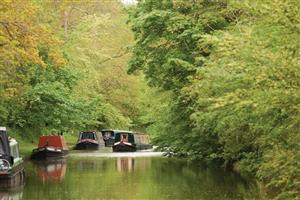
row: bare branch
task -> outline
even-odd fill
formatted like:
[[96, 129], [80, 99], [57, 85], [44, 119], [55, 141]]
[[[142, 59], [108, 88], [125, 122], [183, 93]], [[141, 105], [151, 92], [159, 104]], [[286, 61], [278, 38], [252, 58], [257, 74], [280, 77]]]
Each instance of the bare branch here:
[[0, 23], [5, 29], [11, 39], [15, 39], [12, 33], [10, 32], [9, 27], [9, 23], [5, 22], [1, 22], [0, 20]]

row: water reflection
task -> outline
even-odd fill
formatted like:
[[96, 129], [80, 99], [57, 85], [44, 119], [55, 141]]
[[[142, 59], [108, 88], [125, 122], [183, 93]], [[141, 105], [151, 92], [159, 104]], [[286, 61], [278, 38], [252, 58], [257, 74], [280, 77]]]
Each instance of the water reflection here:
[[134, 169], [134, 158], [130, 157], [120, 157], [122, 158], [117, 158], [116, 162], [117, 168], [118, 171], [121, 172], [132, 172]]
[[[134, 158], [130, 157], [110, 158], [99, 158], [69, 157], [68, 160], [61, 163], [53, 163], [34, 165], [27, 164], [26, 169], [28, 176], [27, 182], [23, 192], [23, 199], [41, 199], [45, 200], [50, 199], [118, 199], [201, 199], [259, 199], [260, 192], [255, 181], [249, 179], [245, 179], [237, 174], [224, 171], [218, 168], [202, 167], [171, 158], [143, 157]], [[55, 177], [61, 177], [53, 180], [60, 180], [58, 181], [50, 181]], [[46, 184], [40, 184], [42, 179]], [[66, 174], [66, 166], [68, 171]]]
[[65, 159], [53, 159], [51, 160], [34, 162], [37, 168], [37, 172], [38, 176], [43, 183], [48, 182], [59, 182], [63, 181], [66, 174], [67, 164]]
[[0, 200], [21, 200], [23, 195], [23, 192], [22, 192], [25, 182], [25, 177], [24, 170], [23, 170], [19, 172], [13, 177], [8, 179], [1, 179], [0, 182]]
[[21, 200], [23, 196], [23, 195], [22, 191], [0, 191], [0, 200]]
[[136, 173], [141, 172], [146, 172], [147, 169], [151, 167], [151, 159], [147, 158], [142, 158], [124, 157], [118, 157], [120, 158], [116, 158], [116, 168], [118, 172], [132, 172], [136, 171]]
[[80, 170], [92, 170], [97, 168], [97, 163], [92, 160], [82, 160], [80, 161], [78, 166]]

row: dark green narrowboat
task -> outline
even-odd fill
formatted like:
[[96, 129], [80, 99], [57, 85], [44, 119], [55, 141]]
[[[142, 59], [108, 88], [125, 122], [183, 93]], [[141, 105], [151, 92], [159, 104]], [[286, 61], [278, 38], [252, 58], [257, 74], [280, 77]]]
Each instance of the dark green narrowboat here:
[[136, 150], [136, 146], [134, 138], [134, 136], [133, 132], [129, 131], [125, 131], [117, 130], [114, 135], [115, 135], [113, 148], [113, 152], [135, 152]]

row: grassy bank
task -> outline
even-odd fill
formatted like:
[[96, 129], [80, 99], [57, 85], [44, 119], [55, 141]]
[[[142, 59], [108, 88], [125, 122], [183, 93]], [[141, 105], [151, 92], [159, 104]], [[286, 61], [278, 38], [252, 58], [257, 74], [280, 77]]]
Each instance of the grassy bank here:
[[[24, 158], [29, 157], [33, 149], [37, 147], [39, 136], [35, 136], [32, 134], [28, 134], [26, 131], [26, 135], [25, 133], [18, 130], [13, 130], [9, 129], [8, 134], [9, 132], [9, 136], [15, 138], [18, 142], [19, 143], [20, 153]], [[64, 134], [64, 137], [66, 141], [68, 148], [71, 150], [75, 144], [77, 140], [77, 135], [71, 134]]]

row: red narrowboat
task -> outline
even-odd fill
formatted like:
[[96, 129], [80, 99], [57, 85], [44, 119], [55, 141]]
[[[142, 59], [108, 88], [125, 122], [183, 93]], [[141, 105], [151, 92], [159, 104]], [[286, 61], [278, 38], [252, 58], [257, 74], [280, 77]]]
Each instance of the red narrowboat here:
[[80, 150], [88, 149], [97, 150], [99, 147], [99, 141], [97, 135], [98, 134], [94, 131], [87, 131], [83, 132], [80, 132], [79, 136], [75, 149]]
[[63, 136], [56, 136], [52, 135], [54, 136], [41, 136], [39, 139], [39, 141], [38, 148], [33, 150], [31, 157], [33, 159], [44, 159], [54, 157], [61, 157], [65, 156], [68, 152], [68, 147], [67, 149], [66, 143]]

